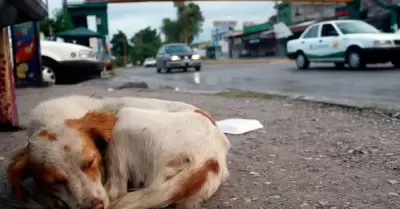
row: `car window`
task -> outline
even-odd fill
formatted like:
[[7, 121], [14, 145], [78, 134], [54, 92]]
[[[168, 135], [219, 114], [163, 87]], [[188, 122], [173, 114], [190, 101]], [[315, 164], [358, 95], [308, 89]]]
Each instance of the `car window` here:
[[319, 25], [314, 25], [316, 26], [312, 26], [303, 37], [304, 38], [316, 38], [318, 35]]
[[343, 34], [351, 34], [370, 33], [381, 33], [380, 31], [373, 26], [365, 22], [361, 21], [343, 21], [345, 22], [341, 22], [335, 23], [339, 29]]
[[325, 24], [322, 26], [321, 37], [329, 37], [336, 36], [340, 35], [338, 33], [332, 24]]
[[177, 45], [171, 45], [167, 46], [165, 51], [167, 51], [165, 52], [169, 54], [172, 53], [177, 53], [192, 52], [192, 49], [188, 46], [183, 44], [179, 44]]

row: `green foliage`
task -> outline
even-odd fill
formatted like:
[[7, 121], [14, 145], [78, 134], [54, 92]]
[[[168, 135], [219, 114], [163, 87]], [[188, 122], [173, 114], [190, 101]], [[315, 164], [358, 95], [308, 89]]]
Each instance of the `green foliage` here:
[[123, 57], [124, 55], [124, 47], [126, 47], [126, 53], [128, 53], [129, 45], [128, 47], [127, 41], [127, 37], [124, 32], [123, 32], [119, 30], [115, 35], [114, 33], [110, 41], [112, 45], [111, 51], [112, 55], [116, 56], [117, 57]]
[[177, 20], [172, 20], [169, 18], [163, 18], [161, 30], [165, 37], [167, 43], [178, 42], [184, 42], [184, 26], [186, 26], [188, 30], [188, 41], [190, 44], [199, 33], [200, 35], [202, 25], [204, 21], [204, 18], [199, 6], [192, 2], [190, 2], [185, 4], [177, 9]]
[[47, 38], [49, 35], [49, 26], [50, 24], [53, 30], [53, 35], [57, 34], [57, 33], [65, 31], [70, 29], [68, 24], [65, 18], [64, 14], [64, 10], [60, 9], [57, 9], [53, 11], [53, 17], [51, 18], [46, 19], [39, 22], [39, 26], [40, 32], [42, 32]]
[[158, 34], [156, 29], [151, 29], [150, 27], [146, 27], [148, 28], [143, 29], [138, 32], [131, 38], [131, 42], [133, 43], [133, 47], [130, 50], [130, 57], [133, 63], [137, 63], [138, 60], [141, 64], [146, 58], [151, 57], [155, 57], [156, 54], [158, 49], [162, 44], [162, 42], [159, 34]]

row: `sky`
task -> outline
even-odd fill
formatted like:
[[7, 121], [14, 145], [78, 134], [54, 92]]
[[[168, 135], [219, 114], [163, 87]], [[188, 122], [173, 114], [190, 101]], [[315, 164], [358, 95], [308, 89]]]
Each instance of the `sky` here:
[[[129, 38], [138, 31], [149, 26], [153, 28], [159, 29], [161, 26], [162, 19], [167, 17], [172, 19], [176, 18], [176, 10], [174, 7], [172, 2], [148, 2], [144, 3], [123, 3], [109, 4], [108, 8], [109, 24], [109, 31], [110, 37], [119, 30], [123, 31]], [[212, 22], [218, 20], [233, 20], [238, 22], [236, 29], [242, 29], [242, 21], [251, 21], [257, 23], [261, 23], [266, 22], [271, 15], [276, 14], [273, 8], [274, 2], [259, 1], [257, 2], [196, 2], [200, 7], [204, 17], [205, 17], [201, 34], [196, 38], [194, 42], [207, 41], [211, 39], [211, 31], [213, 27]], [[55, 10], [53, 9], [61, 8], [61, 0], [49, 0], [49, 10], [50, 14]], [[91, 16], [88, 20], [90, 30], [95, 30], [95, 18]]]

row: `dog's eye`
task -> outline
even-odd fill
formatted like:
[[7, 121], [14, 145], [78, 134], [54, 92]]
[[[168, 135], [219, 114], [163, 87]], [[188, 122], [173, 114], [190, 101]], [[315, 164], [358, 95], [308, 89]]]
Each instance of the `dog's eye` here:
[[91, 168], [95, 165], [96, 157], [95, 155], [92, 159], [84, 163], [82, 167], [83, 170]]

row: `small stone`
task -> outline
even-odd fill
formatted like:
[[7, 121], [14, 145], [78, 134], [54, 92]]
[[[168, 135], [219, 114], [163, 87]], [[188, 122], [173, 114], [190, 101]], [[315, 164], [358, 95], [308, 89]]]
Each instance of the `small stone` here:
[[254, 197], [250, 200], [255, 201], [259, 200], [259, 198], [258, 197]]
[[399, 182], [396, 180], [389, 180], [387, 181], [391, 184], [397, 184]]
[[110, 92], [114, 91], [114, 89], [112, 88], [108, 88], [107, 91]]
[[0, 161], [6, 160], [5, 159], [5, 157], [4, 156], [0, 156]]
[[300, 205], [301, 209], [303, 207], [309, 206], [310, 205], [306, 202], [304, 202]]
[[268, 156], [272, 157], [276, 157], [276, 155], [275, 154], [271, 154]]
[[238, 198], [234, 197], [229, 200], [233, 201], [238, 200], [236, 199]]
[[268, 198], [274, 199], [278, 199], [282, 196], [277, 195], [273, 195]]
[[391, 156], [395, 154], [393, 153], [387, 153], [384, 155], [389, 156]]
[[389, 192], [388, 194], [392, 196], [399, 197], [400, 197], [400, 195], [398, 193], [394, 192]]
[[275, 162], [271, 161], [268, 161], [269, 164], [273, 164]]
[[328, 203], [328, 201], [319, 201], [318, 203], [323, 206], [327, 205]]
[[249, 198], [244, 198], [245, 202], [246, 203], [250, 203], [252, 200]]
[[307, 157], [303, 159], [307, 160], [312, 160], [312, 158], [310, 157]]
[[267, 181], [263, 183], [266, 185], [270, 185], [272, 182]]
[[260, 176], [260, 173], [252, 171], [250, 171], [250, 175], [256, 176]]

